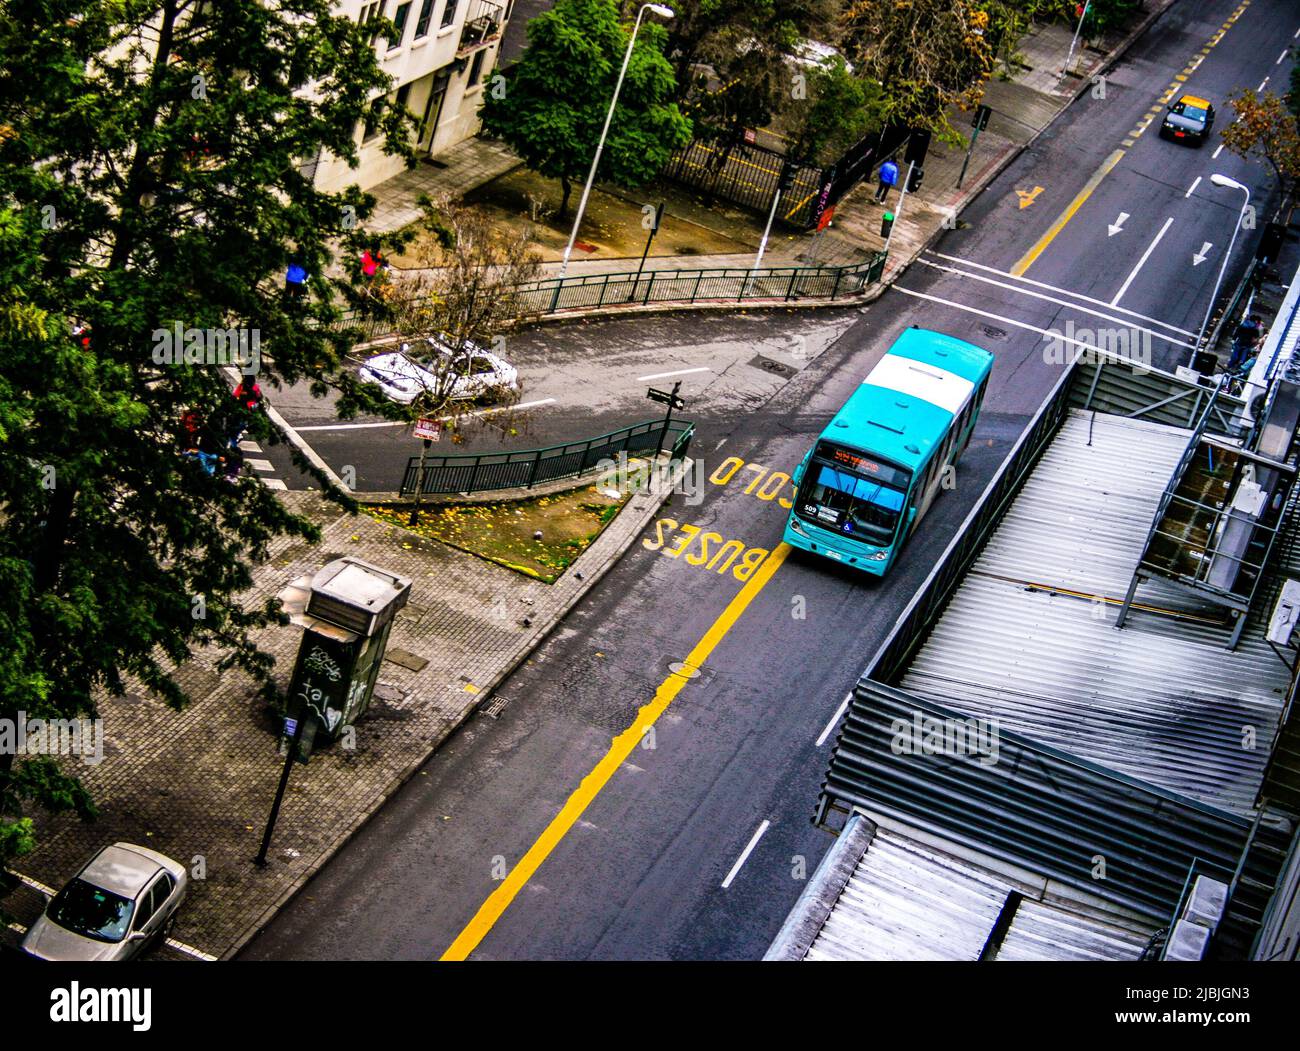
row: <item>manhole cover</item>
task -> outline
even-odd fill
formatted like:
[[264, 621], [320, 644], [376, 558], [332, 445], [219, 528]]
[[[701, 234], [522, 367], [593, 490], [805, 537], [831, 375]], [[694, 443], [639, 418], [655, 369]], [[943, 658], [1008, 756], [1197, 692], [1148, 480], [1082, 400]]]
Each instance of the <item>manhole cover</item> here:
[[385, 655], [385, 660], [417, 673], [423, 670], [429, 664], [428, 660], [410, 652], [399, 648], [390, 648]]
[[988, 325], [981, 325], [981, 329], [985, 334], [991, 338], [1005, 341], [1007, 338], [1007, 332], [1000, 328]]
[[794, 368], [782, 362], [759, 355], [747, 364], [784, 377], [792, 376], [796, 372]]
[[699, 668], [680, 662], [673, 662], [668, 665], [670, 671], [683, 677], [689, 679], [697, 678], [701, 673]]

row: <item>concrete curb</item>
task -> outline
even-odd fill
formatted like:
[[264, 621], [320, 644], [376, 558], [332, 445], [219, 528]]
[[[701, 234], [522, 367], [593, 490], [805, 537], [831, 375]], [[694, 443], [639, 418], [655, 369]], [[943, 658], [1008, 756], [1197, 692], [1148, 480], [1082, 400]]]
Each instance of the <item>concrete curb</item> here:
[[623, 516], [631, 512], [634, 518], [628, 525], [626, 538], [613, 549], [587, 561], [593, 553], [589, 550], [577, 559], [565, 573], [581, 577], [582, 585], [567, 604], [538, 625], [524, 638], [477, 695], [474, 703], [466, 706], [461, 716], [444, 734], [404, 768], [381, 793], [363, 815], [319, 853], [307, 870], [250, 924], [219, 959], [228, 960], [236, 956], [302, 889], [383, 807], [400, 788], [418, 773], [420, 769], [449, 738], [484, 706], [500, 683], [516, 670], [620, 559], [671, 495], [678, 480], [690, 470], [693, 461], [685, 458], [658, 489], [635, 494], [611, 525], [622, 524]]

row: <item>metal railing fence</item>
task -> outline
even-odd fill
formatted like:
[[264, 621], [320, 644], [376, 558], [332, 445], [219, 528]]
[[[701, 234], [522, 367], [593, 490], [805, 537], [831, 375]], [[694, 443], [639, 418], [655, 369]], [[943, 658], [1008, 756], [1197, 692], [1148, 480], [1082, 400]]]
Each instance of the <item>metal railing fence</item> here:
[[[476, 454], [425, 456], [421, 489], [424, 495], [469, 493], [516, 488], [530, 488], [538, 484], [583, 475], [605, 461], [613, 461], [620, 454], [653, 454], [656, 450], [669, 449], [672, 458], [680, 460], [686, 456], [694, 430], [694, 423], [673, 419], [666, 428], [663, 418], [623, 428], [594, 438], [536, 449]], [[414, 495], [420, 470], [420, 456], [409, 458], [400, 489], [401, 495]]]

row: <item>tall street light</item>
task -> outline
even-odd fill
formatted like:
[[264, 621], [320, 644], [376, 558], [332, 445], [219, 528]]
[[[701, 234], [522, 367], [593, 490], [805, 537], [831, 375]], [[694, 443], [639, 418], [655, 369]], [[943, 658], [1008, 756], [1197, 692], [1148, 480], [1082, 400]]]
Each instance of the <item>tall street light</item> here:
[[1211, 175], [1211, 182], [1218, 186], [1243, 192], [1245, 199], [1237, 220], [1228, 248], [1224, 255], [1216, 282], [1196, 341], [1191, 352], [1191, 358], [1188, 363], [1189, 367], [1194, 365], [1196, 353], [1200, 349], [1219, 293], [1238, 233], [1243, 223], [1246, 211], [1250, 205], [1250, 189], [1238, 181], [1218, 173]]
[[1068, 72], [1074, 56], [1083, 25], [1086, 20], [1091, 0], [1086, 1], [1079, 12], [1079, 21], [1074, 34], [1067, 57], [1065, 65], [1061, 72], [1062, 79]]
[[556, 305], [589, 196], [615, 108], [630, 60], [641, 21], [647, 9], [665, 20], [672, 20], [676, 16], [672, 8], [656, 3], [646, 3], [641, 6], [626, 51], [614, 93], [609, 106], [602, 131], [584, 187], [571, 233], [566, 246], [552, 304], [552, 311]]

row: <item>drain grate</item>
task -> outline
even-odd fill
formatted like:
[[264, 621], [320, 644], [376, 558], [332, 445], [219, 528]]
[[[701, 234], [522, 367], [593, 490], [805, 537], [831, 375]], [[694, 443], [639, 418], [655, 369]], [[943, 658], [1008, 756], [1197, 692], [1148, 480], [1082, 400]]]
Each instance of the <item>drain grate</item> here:
[[499, 694], [494, 696], [487, 705], [483, 706], [480, 710], [482, 714], [495, 720], [499, 719], [505, 708], [510, 702], [508, 697]]

